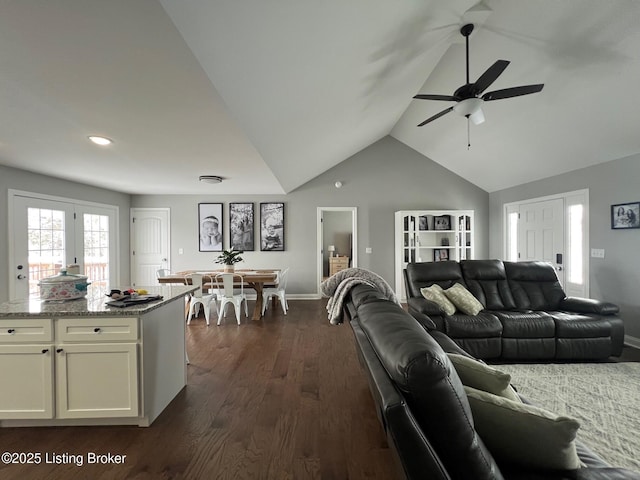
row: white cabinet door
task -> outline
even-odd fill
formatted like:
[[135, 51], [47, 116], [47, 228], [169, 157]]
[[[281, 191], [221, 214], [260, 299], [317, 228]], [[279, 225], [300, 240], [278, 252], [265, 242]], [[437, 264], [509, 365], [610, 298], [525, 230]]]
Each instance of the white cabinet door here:
[[137, 343], [129, 343], [117, 344], [59, 344], [56, 349], [56, 382], [57, 418], [66, 418], [137, 417], [139, 412], [138, 377], [138, 366]]
[[0, 345], [0, 419], [48, 419], [53, 418], [53, 382], [52, 378], [53, 362], [53, 345], [25, 345], [15, 344], [13, 345]]

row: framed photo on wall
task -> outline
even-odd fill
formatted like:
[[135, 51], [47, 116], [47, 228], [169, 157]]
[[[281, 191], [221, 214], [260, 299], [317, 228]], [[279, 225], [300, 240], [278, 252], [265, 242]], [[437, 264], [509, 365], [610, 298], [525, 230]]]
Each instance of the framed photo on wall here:
[[260, 235], [261, 251], [284, 251], [284, 203], [260, 203]]
[[199, 251], [223, 251], [223, 231], [222, 212], [223, 203], [199, 203], [198, 208], [199, 238]]
[[255, 251], [254, 238], [254, 203], [229, 203], [230, 248], [242, 251]]
[[629, 229], [640, 228], [640, 202], [632, 202], [634, 203], [619, 204], [611, 206], [611, 229]]

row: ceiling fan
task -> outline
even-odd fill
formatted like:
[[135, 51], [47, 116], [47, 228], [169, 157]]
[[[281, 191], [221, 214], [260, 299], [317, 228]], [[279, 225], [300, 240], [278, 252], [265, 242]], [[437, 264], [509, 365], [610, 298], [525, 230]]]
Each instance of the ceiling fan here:
[[527, 85], [491, 91], [480, 96], [502, 73], [511, 62], [504, 60], [498, 60], [491, 66], [472, 84], [469, 80], [469, 37], [474, 28], [474, 24], [467, 24], [461, 27], [460, 32], [466, 39], [466, 84], [458, 88], [452, 96], [444, 95], [420, 94], [414, 96], [415, 99], [446, 101], [455, 101], [456, 104], [436, 114], [417, 125], [422, 126], [435, 120], [452, 111], [464, 116], [475, 124], [482, 124], [485, 119], [481, 108], [484, 102], [520, 96], [540, 92], [543, 88], [544, 84]]

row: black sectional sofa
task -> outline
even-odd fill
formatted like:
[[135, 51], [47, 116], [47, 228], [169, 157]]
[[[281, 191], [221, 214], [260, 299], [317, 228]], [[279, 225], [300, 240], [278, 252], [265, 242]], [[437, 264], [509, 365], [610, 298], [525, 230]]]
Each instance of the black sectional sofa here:
[[361, 284], [351, 288], [343, 305], [344, 311], [350, 320], [360, 361], [366, 373], [378, 416], [392, 450], [395, 454], [399, 471], [398, 478], [440, 480], [595, 480], [640, 479], [640, 474], [620, 468], [612, 468], [585, 446], [576, 441], [576, 451], [583, 468], [567, 470], [552, 470], [506, 463], [491, 453], [477, 432], [467, 396], [462, 383], [446, 352], [468, 355], [458, 345], [438, 330], [427, 331], [398, 304], [386, 299], [382, 293], [370, 285]]
[[[505, 262], [498, 260], [467, 260], [459, 262], [452, 261], [438, 262], [410, 263], [404, 271], [407, 300], [409, 312], [427, 329], [435, 329], [445, 333], [463, 348], [477, 358], [517, 360], [601, 360], [622, 354], [624, 339], [624, 325], [618, 314], [619, 308], [612, 303], [576, 297], [567, 297], [551, 264], [540, 262]], [[420, 289], [436, 284], [446, 290], [456, 283], [466, 287], [485, 308], [476, 315], [468, 315], [457, 311], [451, 315], [446, 315], [439, 305], [423, 297]]]

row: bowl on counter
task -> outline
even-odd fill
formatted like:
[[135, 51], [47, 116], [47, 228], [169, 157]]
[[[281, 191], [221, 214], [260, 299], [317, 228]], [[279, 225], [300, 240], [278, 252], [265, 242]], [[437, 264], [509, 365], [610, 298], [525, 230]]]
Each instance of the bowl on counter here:
[[44, 278], [39, 283], [41, 300], [46, 301], [52, 301], [71, 300], [85, 297], [87, 292], [87, 288], [90, 284], [87, 276], [76, 274], [69, 274], [66, 269], [61, 269], [59, 274], [54, 276]]

